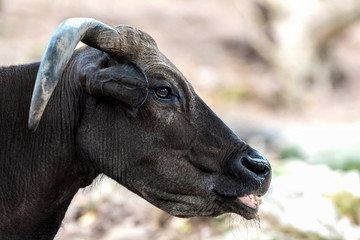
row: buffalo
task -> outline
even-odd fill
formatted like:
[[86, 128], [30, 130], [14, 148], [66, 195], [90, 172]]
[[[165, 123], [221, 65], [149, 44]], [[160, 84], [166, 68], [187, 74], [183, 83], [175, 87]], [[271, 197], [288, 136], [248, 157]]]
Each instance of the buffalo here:
[[[103, 174], [113, 179], [149, 202], [172, 215], [180, 217], [205, 216], [215, 216], [230, 212], [238, 214], [247, 219], [256, 218], [261, 198], [268, 190], [271, 179], [271, 168], [269, 162], [258, 152], [237, 137], [213, 112], [200, 98], [179, 70], [159, 51], [155, 42], [149, 35], [133, 27], [122, 25], [112, 28], [94, 19], [84, 18], [72, 18], [64, 21], [52, 35], [41, 62], [0, 68], [0, 239], [53, 239], [59, 228], [65, 213], [73, 197], [79, 189], [88, 186], [98, 175]], [[80, 40], [88, 46], [74, 50]]]

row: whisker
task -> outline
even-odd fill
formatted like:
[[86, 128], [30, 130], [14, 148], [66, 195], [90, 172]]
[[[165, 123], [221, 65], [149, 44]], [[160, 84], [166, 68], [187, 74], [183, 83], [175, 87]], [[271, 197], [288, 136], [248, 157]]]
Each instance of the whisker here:
[[260, 240], [261, 238], [261, 232], [260, 219], [258, 215], [256, 219], [251, 220], [247, 220], [244, 218], [240, 216], [233, 214], [229, 214], [228, 217], [228, 221], [229, 227], [231, 230], [231, 234], [232, 238], [229, 239], [240, 240]]

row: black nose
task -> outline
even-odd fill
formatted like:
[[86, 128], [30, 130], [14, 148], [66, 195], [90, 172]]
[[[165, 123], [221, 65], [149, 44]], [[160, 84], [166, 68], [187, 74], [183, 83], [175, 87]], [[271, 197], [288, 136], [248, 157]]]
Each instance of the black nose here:
[[264, 179], [268, 178], [271, 173], [271, 167], [267, 159], [264, 157], [257, 151], [250, 147], [246, 150], [237, 154], [235, 158], [233, 158], [231, 166], [231, 169], [234, 175], [238, 177], [249, 174], [255, 177], [260, 179]]

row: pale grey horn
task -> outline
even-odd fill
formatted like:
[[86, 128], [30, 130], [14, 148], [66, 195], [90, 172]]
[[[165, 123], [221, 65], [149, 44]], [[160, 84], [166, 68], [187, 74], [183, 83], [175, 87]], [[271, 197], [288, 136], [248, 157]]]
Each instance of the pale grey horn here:
[[28, 126], [30, 131], [35, 131], [37, 128], [45, 108], [66, 66], [72, 55], [75, 48], [79, 41], [81, 41], [90, 46], [109, 53], [117, 55], [123, 55], [126, 50], [127, 46], [122, 46], [121, 39], [118, 31], [94, 19], [84, 18], [71, 18], [60, 24], [53, 34], [44, 53], [38, 72], [31, 101]]

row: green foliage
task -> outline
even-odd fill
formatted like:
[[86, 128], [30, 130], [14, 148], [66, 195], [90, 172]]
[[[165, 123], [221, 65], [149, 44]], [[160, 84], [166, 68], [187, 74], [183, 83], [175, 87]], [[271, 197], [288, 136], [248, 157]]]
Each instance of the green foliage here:
[[191, 223], [188, 221], [186, 221], [177, 228], [180, 233], [185, 234], [190, 234], [194, 231], [193, 230]]
[[219, 227], [222, 228], [225, 226], [223, 225], [228, 225], [228, 221], [227, 223], [229, 216], [229, 215], [224, 214], [213, 218], [211, 218], [212, 223], [217, 226], [221, 226]]
[[295, 159], [293, 158], [299, 159], [303, 159], [304, 157], [304, 156], [300, 147], [295, 145], [293, 145], [284, 149], [280, 152], [279, 157], [281, 159]]
[[341, 191], [332, 197], [333, 200], [338, 209], [342, 215], [349, 217], [350, 220], [354, 223], [358, 225], [360, 224], [360, 197], [355, 196], [349, 192], [347, 191]]
[[333, 150], [323, 153], [318, 156], [318, 162], [326, 164], [328, 166], [333, 169], [337, 170], [341, 170], [345, 171], [354, 170], [360, 171], [360, 147], [354, 147], [350, 148], [344, 149], [339, 149]]
[[360, 171], [360, 159], [358, 158], [353, 158], [349, 157], [341, 161], [331, 161], [327, 163], [328, 166], [333, 169], [341, 170], [345, 171], [354, 170]]

